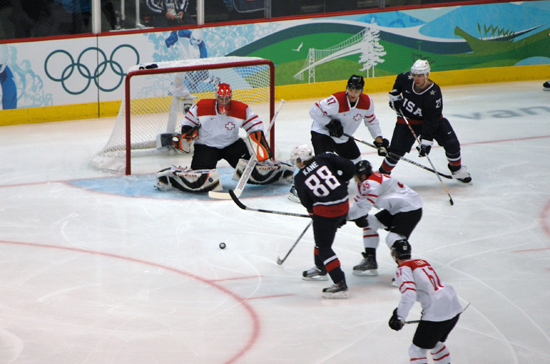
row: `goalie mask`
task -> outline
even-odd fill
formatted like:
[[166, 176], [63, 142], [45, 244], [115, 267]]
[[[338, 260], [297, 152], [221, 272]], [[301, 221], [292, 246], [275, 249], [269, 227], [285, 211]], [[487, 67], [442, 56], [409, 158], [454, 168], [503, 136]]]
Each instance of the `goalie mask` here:
[[228, 113], [230, 109], [230, 107], [232, 96], [232, 92], [229, 84], [225, 83], [219, 83], [216, 88], [216, 93], [217, 109], [218, 113], [224, 115]]

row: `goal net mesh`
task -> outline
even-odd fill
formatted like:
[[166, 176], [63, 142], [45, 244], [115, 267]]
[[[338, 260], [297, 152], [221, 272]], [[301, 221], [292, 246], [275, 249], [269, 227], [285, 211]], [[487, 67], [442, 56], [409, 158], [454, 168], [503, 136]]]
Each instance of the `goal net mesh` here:
[[[126, 170], [126, 174], [130, 174], [129, 168], [132, 156], [149, 155], [164, 153], [169, 149], [158, 147], [157, 136], [164, 133], [179, 133], [181, 122], [187, 109], [199, 100], [206, 98], [215, 98], [215, 88], [219, 82], [227, 83], [232, 87], [233, 99], [246, 103], [267, 125], [272, 116], [274, 105], [273, 84], [273, 64], [263, 59], [254, 57], [214, 57], [200, 59], [176, 61], [134, 66], [129, 69], [126, 78], [124, 95], [113, 131], [105, 146], [90, 160], [93, 166], [101, 169], [114, 170]], [[131, 153], [127, 154], [127, 141], [129, 137]]]

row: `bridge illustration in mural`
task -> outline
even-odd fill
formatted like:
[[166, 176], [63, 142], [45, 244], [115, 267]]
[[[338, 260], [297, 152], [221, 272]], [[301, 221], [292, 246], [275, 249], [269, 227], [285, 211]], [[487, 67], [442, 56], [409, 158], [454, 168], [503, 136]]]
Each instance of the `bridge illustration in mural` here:
[[306, 73], [308, 78], [308, 83], [315, 83], [315, 67], [328, 62], [360, 53], [359, 63], [363, 65], [360, 71], [366, 71], [366, 77], [374, 77], [374, 68], [377, 64], [385, 62], [382, 57], [386, 54], [383, 47], [379, 42], [380, 38], [379, 34], [380, 30], [375, 27], [369, 26], [346, 40], [326, 49], [321, 49], [309, 48], [308, 55], [302, 68], [294, 77], [299, 80], [303, 80]]

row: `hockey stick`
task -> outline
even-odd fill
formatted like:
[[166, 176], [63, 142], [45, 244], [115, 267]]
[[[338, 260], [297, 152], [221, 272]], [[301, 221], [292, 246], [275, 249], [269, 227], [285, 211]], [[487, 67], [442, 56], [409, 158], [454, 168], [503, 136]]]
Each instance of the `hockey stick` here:
[[[412, 160], [408, 159], [397, 154], [391, 152], [387, 152], [390, 157], [407, 162], [428, 171], [434, 173], [436, 173], [445, 178], [449, 179], [453, 179], [454, 178], [450, 175], [445, 174], [434, 170], [430, 168]], [[348, 134], [344, 133], [343, 135], [353, 139], [358, 142], [366, 145], [375, 149], [379, 149], [374, 145], [372, 144], [360, 139]]]
[[312, 224], [312, 221], [310, 221], [306, 227], [291, 247], [282, 260], [280, 257], [277, 257], [277, 263], [278, 265], [282, 265], [287, 258], [296, 246], [306, 232]]
[[230, 196], [237, 205], [240, 208], [244, 210], [248, 210], [260, 212], [265, 213], [275, 214], [289, 216], [308, 218], [311, 218], [311, 216], [306, 214], [294, 213], [290, 212], [286, 212], [271, 210], [260, 209], [248, 207], [243, 204], [238, 198], [234, 192], [233, 190], [229, 190], [228, 192]]
[[[451, 206], [455, 204], [449, 192], [440, 176], [431, 160], [428, 155], [424, 156], [426, 157], [430, 164], [432, 168], [436, 173], [436, 175], [448, 196], [449, 197], [449, 201]], [[415, 139], [418, 144], [419, 147], [421, 147], [421, 143], [418, 137], [414, 131], [408, 120], [404, 115], [402, 110], [400, 110], [404, 120]]]
[[[251, 153], [251, 157], [238, 182], [234, 192], [237, 197], [240, 197], [258, 161], [257, 160], [256, 156]], [[269, 134], [270, 131], [282, 107], [286, 100], [281, 100], [280, 104], [273, 117], [264, 134]], [[217, 199], [230, 199], [229, 193], [223, 192], [209, 191], [209, 197]]]
[[[408, 321], [405, 321], [404, 324], [415, 324], [420, 322], [422, 320], [412, 320]], [[467, 305], [460, 314], [462, 314], [470, 305], [470, 303], [467, 304]]]

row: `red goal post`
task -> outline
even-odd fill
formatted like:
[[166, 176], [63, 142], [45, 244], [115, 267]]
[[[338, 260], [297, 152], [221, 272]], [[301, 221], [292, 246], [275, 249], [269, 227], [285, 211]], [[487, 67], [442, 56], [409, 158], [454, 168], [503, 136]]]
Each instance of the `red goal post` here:
[[[244, 57], [229, 56], [136, 65], [130, 68], [126, 76], [124, 98], [112, 134], [104, 148], [92, 158], [91, 164], [99, 169], [124, 170], [126, 175], [132, 174], [132, 156], [152, 154], [140, 152], [147, 150], [160, 153], [157, 143], [157, 135], [164, 133], [177, 132], [187, 108], [193, 103], [205, 98], [215, 98], [214, 90], [216, 85], [221, 82], [229, 83], [233, 92], [233, 99], [241, 101], [249, 105], [254, 112], [259, 115], [266, 126], [273, 117], [275, 110], [275, 68], [272, 61], [256, 57]], [[275, 131], [272, 127], [269, 138], [271, 147], [275, 150]]]

